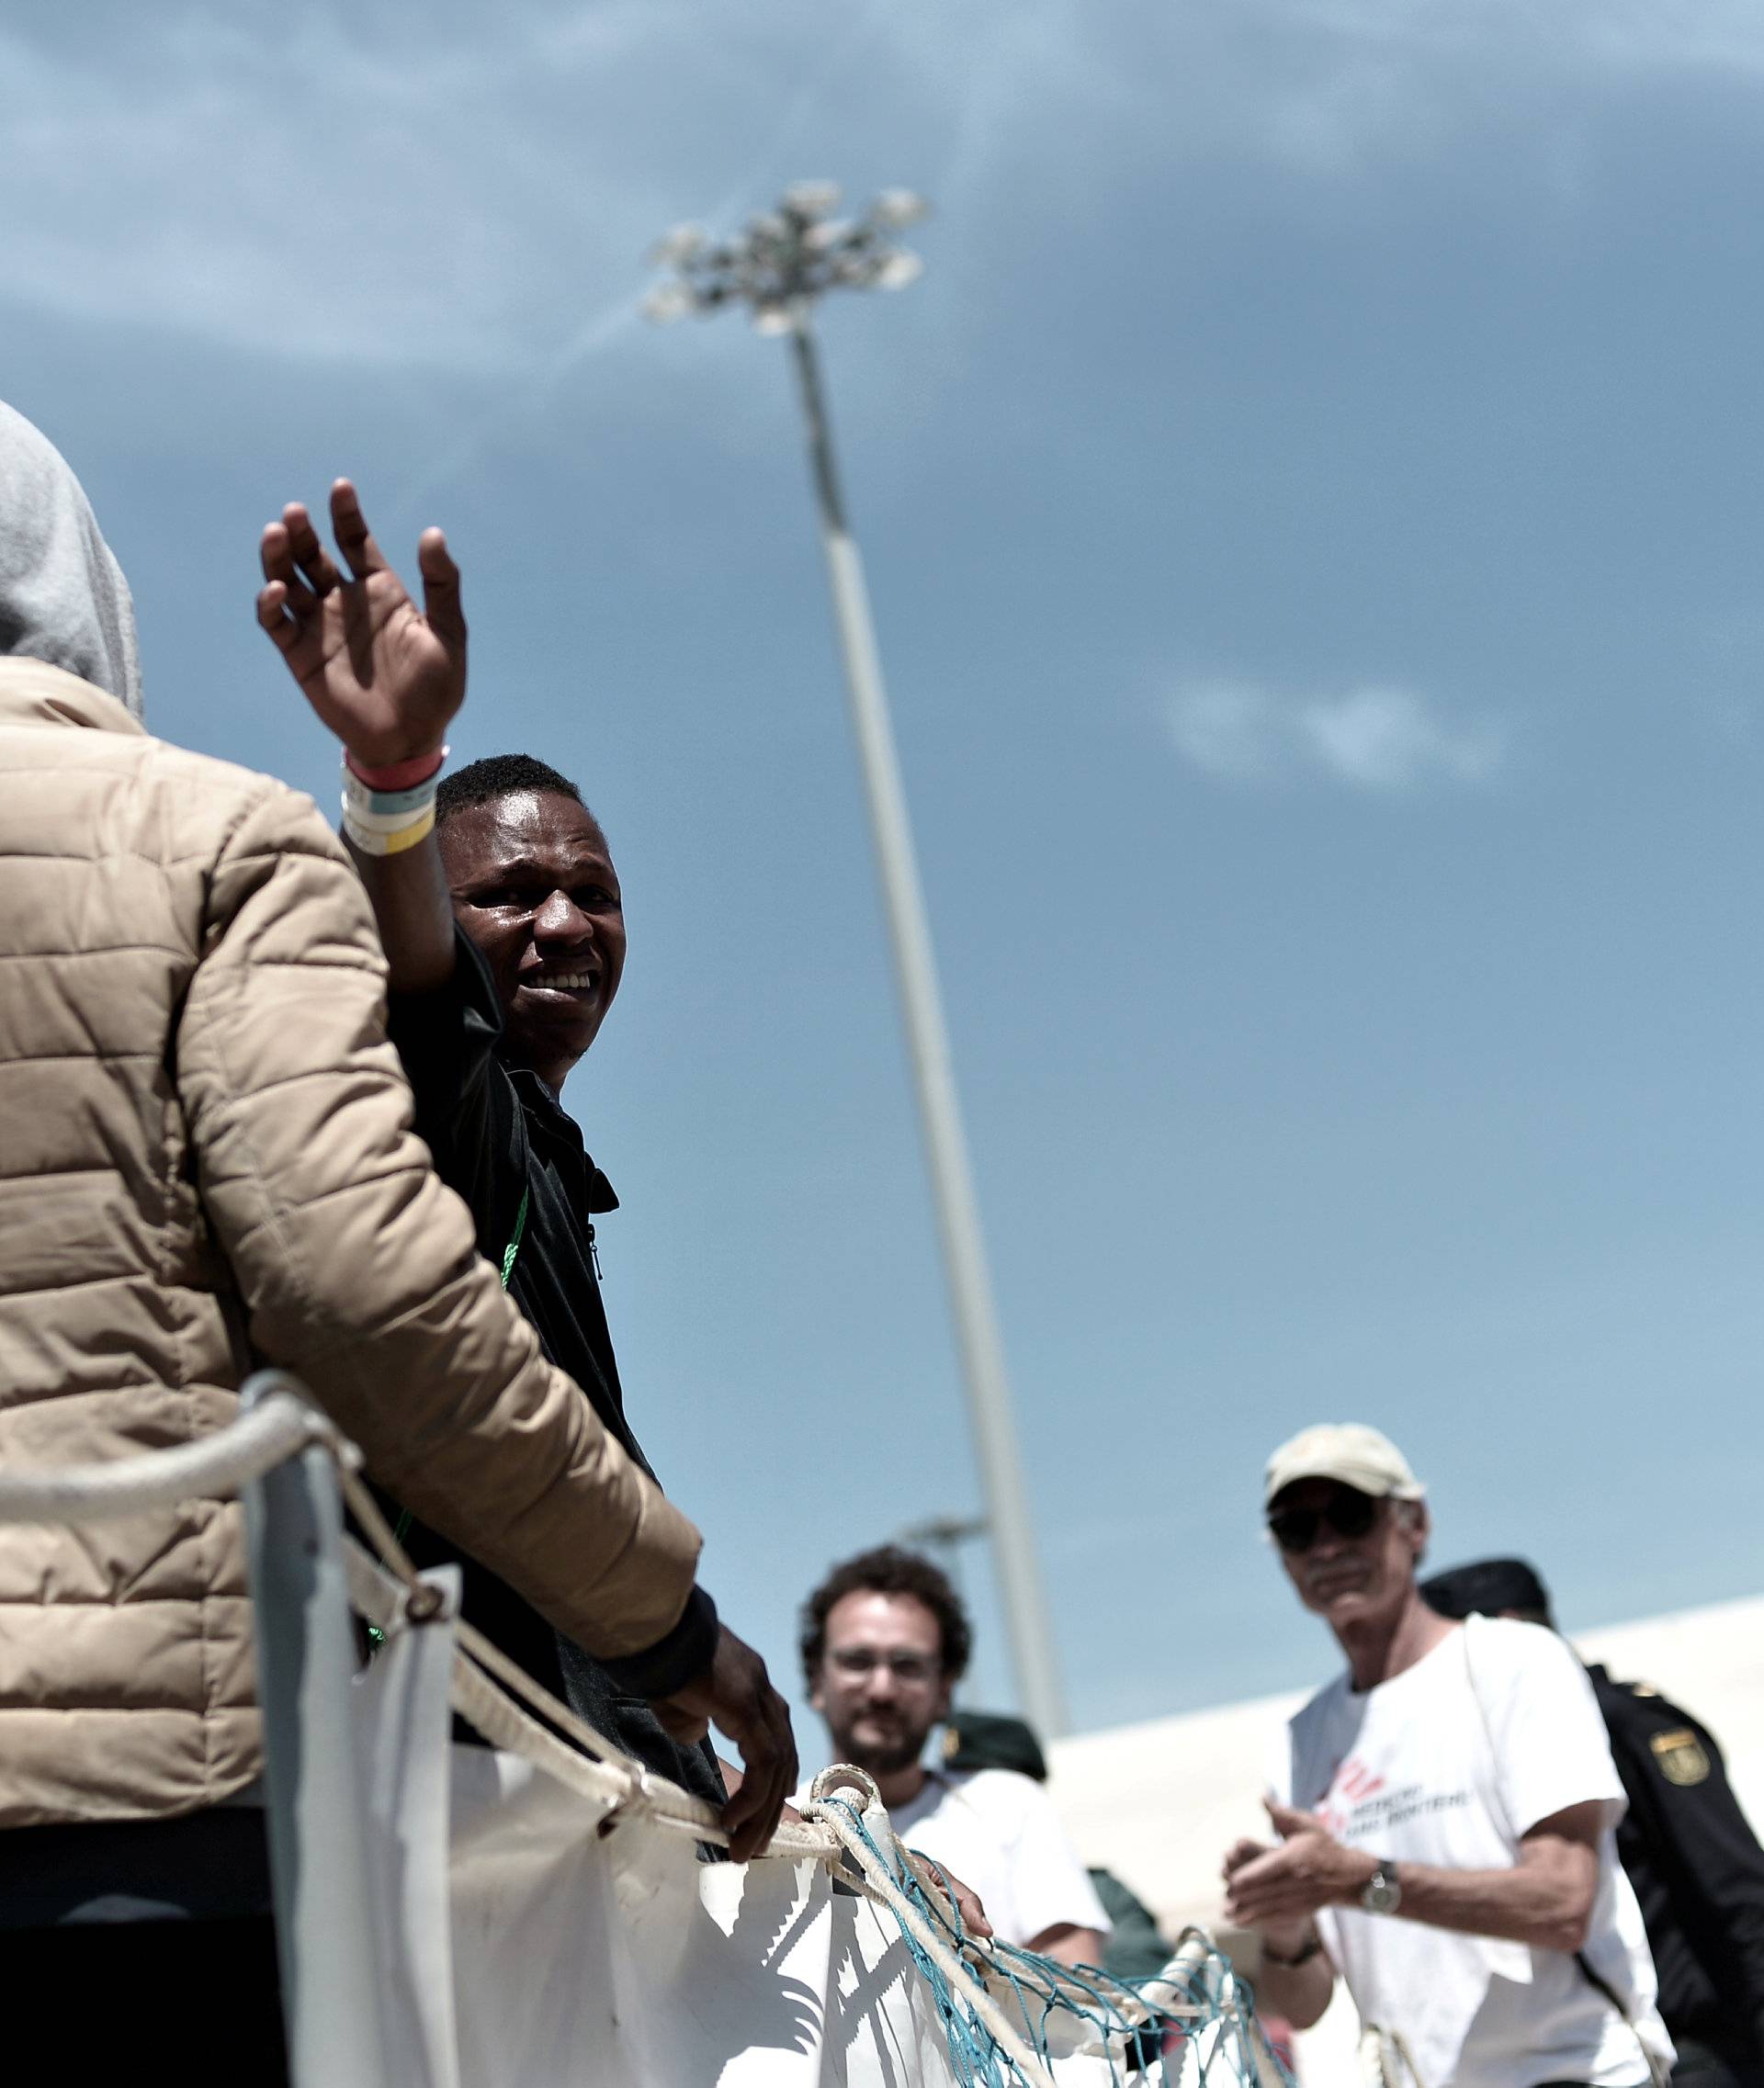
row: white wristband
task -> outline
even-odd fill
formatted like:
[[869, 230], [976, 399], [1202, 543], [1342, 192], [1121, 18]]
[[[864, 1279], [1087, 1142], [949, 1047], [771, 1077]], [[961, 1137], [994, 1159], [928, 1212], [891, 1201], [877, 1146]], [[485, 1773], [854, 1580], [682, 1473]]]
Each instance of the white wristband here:
[[345, 836], [361, 853], [379, 858], [398, 853], [413, 847], [432, 832], [435, 823], [433, 805], [414, 821], [408, 820], [393, 830], [373, 830], [359, 826], [346, 804], [342, 823]]

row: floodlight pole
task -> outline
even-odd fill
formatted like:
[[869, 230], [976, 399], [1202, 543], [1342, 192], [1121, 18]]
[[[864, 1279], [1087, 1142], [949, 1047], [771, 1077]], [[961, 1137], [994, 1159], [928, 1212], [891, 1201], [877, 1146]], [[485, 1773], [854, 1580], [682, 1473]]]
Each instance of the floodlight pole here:
[[971, 1421], [999, 1572], [997, 1576], [1023, 1711], [1045, 1738], [1064, 1733], [1065, 1713], [1012, 1405], [1010, 1388], [956, 1085], [932, 942], [860, 553], [847, 523], [808, 298], [791, 301], [789, 336], [806, 422], [820, 525], [879, 871]]

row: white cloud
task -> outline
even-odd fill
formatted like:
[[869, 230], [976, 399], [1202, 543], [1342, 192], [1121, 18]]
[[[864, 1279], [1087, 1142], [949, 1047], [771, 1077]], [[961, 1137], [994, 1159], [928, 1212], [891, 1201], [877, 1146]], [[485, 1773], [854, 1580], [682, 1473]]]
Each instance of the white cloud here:
[[[364, 360], [494, 370], [526, 364], [635, 302], [644, 287], [646, 245], [684, 211], [668, 178], [679, 139], [706, 135], [718, 91], [742, 108], [782, 101], [805, 64], [775, 73], [731, 34], [708, 50], [681, 7], [522, 6], [514, 0], [497, 13], [311, 15], [275, 21], [255, 8], [154, 10], [153, 33], [119, 16], [107, 36], [0, 34], [0, 66], [15, 89], [0, 117], [0, 208], [9, 227], [5, 296], [67, 317], [161, 327], [304, 360]], [[672, 130], [658, 122], [665, 91]]]
[[1212, 774], [1234, 778], [1251, 778], [1269, 773], [1283, 762], [1285, 719], [1272, 698], [1260, 689], [1240, 683], [1211, 683], [1182, 689], [1170, 703], [1170, 727], [1178, 751], [1196, 766]]
[[449, 0], [286, 12], [256, 0], [167, 0], [159, 7], [96, 0], [79, 8], [24, 7], [0, 39], [0, 212], [8, 229], [6, 297], [70, 317], [167, 328], [295, 356], [503, 369], [532, 365], [641, 287], [643, 247], [680, 216], [751, 209], [792, 175], [876, 164], [876, 177], [923, 183], [946, 208], [934, 256], [951, 270], [996, 244], [998, 218], [1032, 203], [1085, 217], [1147, 156], [1273, 158], [1323, 180], [1435, 154], [1521, 107], [1538, 116], [1540, 180], [1560, 177], [1546, 135], [1573, 134], [1575, 111], [1607, 83], [1694, 68], [1754, 78], [1764, 73], [1764, 12], [1741, 0], [1201, 0], [1184, 8], [1109, 9], [1069, 0], [881, 0], [830, 17], [808, 0], [758, 0], [723, 9], [675, 0], [508, 0], [492, 11]]
[[1413, 690], [1372, 684], [1337, 694], [1286, 696], [1250, 683], [1199, 681], [1179, 690], [1169, 704], [1169, 728], [1180, 754], [1208, 774], [1241, 781], [1272, 780], [1310, 771], [1362, 790], [1393, 793], [1438, 780], [1467, 786], [1485, 781], [1496, 771], [1505, 751], [1506, 731], [1492, 718], [1453, 719]]

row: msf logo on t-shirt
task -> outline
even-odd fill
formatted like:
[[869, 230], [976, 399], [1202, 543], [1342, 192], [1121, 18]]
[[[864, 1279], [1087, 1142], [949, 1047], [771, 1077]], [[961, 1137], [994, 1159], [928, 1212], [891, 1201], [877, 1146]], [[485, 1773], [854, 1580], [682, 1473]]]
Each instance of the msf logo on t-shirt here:
[[1321, 1802], [1313, 1810], [1336, 1839], [1353, 1845], [1374, 1843], [1417, 1818], [1465, 1808], [1472, 1801], [1469, 1789], [1429, 1789], [1418, 1779], [1389, 1788], [1385, 1778], [1351, 1755], [1338, 1767]]
[[1351, 1823], [1356, 1812], [1384, 1789], [1385, 1779], [1354, 1756], [1350, 1756], [1337, 1767], [1322, 1801], [1314, 1811], [1329, 1834], [1338, 1840], [1351, 1838]]

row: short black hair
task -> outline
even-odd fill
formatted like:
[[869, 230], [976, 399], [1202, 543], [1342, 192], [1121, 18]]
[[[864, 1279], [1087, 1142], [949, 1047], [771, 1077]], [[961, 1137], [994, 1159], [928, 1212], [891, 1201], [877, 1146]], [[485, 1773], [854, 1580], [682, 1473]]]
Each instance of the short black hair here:
[[971, 1628], [966, 1608], [946, 1574], [926, 1557], [888, 1543], [862, 1552], [835, 1566], [807, 1600], [802, 1612], [798, 1644], [806, 1680], [812, 1690], [825, 1649], [826, 1625], [831, 1609], [845, 1596], [856, 1592], [910, 1596], [923, 1604], [935, 1618], [940, 1629], [942, 1670], [953, 1682], [966, 1672], [972, 1648]]
[[525, 753], [503, 753], [482, 758], [442, 776], [436, 789], [436, 825], [443, 825], [453, 814], [520, 791], [560, 795], [586, 809], [579, 786], [544, 762]]

